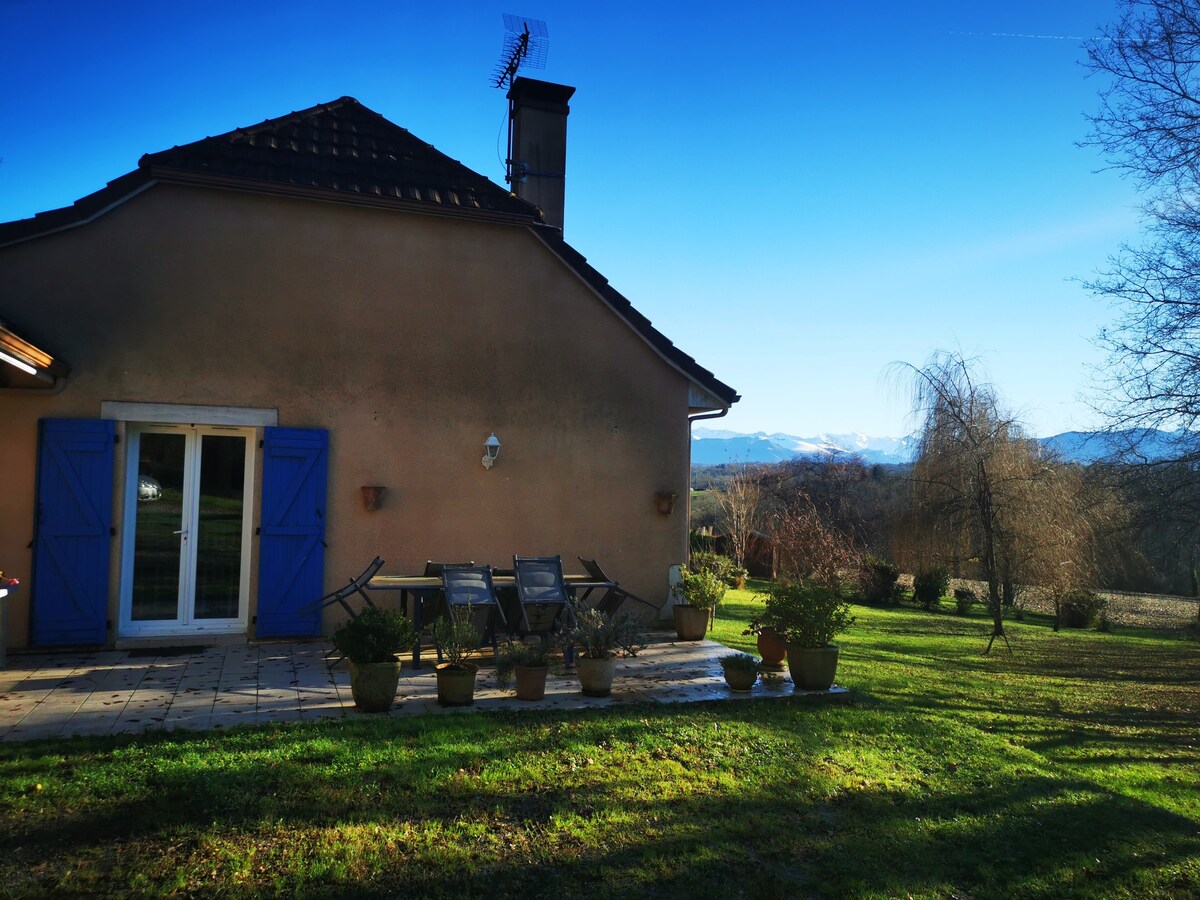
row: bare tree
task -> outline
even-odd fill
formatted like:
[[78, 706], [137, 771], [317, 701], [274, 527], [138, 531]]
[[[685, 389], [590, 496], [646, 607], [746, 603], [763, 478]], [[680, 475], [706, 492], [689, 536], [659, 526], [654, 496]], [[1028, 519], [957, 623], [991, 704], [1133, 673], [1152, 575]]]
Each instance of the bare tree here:
[[720, 490], [713, 491], [722, 512], [730, 553], [737, 567], [744, 568], [751, 536], [758, 525], [759, 509], [764, 496], [758, 471], [743, 464], [736, 468]]
[[1107, 80], [1087, 143], [1100, 148], [1115, 167], [1132, 176], [1146, 192], [1147, 238], [1141, 247], [1124, 247], [1111, 261], [1110, 270], [1088, 285], [1092, 290], [1115, 301], [1122, 311], [1114, 325], [1101, 333], [1100, 341], [1109, 351], [1106, 390], [1099, 404], [1134, 446], [1147, 428], [1190, 431], [1200, 418], [1200, 240], [1200, 5], [1194, 0], [1125, 0], [1121, 17], [1087, 45], [1090, 69]]
[[997, 636], [1006, 641], [1003, 619], [1004, 598], [1019, 579], [1049, 585], [1089, 585], [1093, 576], [1093, 526], [1080, 502], [1083, 495], [1078, 471], [1061, 464], [1025, 435], [1019, 423], [1002, 408], [994, 388], [976, 378], [974, 361], [945, 352], [935, 354], [923, 368], [899, 363], [896, 373], [906, 375], [912, 390], [915, 414], [921, 422], [917, 458], [912, 471], [913, 525], [924, 529], [930, 543], [938, 546], [940, 562], [959, 569], [968, 560], [988, 587], [987, 604], [994, 621], [988, 652]]

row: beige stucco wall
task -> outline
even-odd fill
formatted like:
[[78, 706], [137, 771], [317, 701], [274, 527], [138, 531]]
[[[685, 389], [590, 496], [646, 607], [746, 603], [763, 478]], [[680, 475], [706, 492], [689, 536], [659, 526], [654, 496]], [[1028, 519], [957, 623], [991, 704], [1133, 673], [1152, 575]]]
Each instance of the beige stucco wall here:
[[[667, 489], [688, 496], [687, 383], [528, 231], [518, 227], [236, 192], [158, 185], [87, 225], [0, 250], [0, 315], [73, 367], [66, 389], [54, 396], [0, 393], [0, 569], [29, 576], [38, 417], [99, 417], [102, 400], [278, 408], [279, 425], [330, 430], [326, 586], [342, 582], [377, 553], [387, 559], [386, 572], [413, 573], [429, 558], [509, 564], [512, 555], [562, 554], [571, 572], [577, 555], [596, 557], [631, 590], [657, 602], [665, 597], [667, 567], [683, 560], [686, 544], [685, 502], [669, 518], [655, 511], [654, 492]], [[10, 603], [9, 646], [26, 644], [28, 589]], [[385, 504], [375, 513], [361, 509], [359, 485], [385, 485]], [[481, 467], [482, 442], [494, 430], [504, 446], [491, 472]], [[116, 623], [119, 569], [115, 564], [109, 593], [111, 618]]]

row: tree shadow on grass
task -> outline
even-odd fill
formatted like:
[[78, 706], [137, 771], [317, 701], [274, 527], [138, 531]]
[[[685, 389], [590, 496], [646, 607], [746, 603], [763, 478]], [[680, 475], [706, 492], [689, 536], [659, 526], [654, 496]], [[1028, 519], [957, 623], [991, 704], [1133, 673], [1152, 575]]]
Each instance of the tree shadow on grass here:
[[[180, 863], [223, 871], [224, 862], [204, 858], [197, 847], [218, 836], [234, 841], [291, 840], [292, 859], [277, 857], [270, 872], [248, 875], [246, 886], [271, 892], [302, 884], [304, 894], [458, 896], [481, 891], [563, 896], [593, 883], [599, 895], [711, 896], [719, 893], [884, 894], [972, 892], [979, 896], [1128, 890], [1151, 855], [1151, 871], [1173, 866], [1193, 878], [1200, 850], [1196, 822], [1082, 779], [1033, 770], [1021, 754], [990, 747], [988, 761], [889, 786], [868, 763], [855, 763], [857, 748], [884, 739], [911, 750], [914, 764], [929, 748], [963, 750], [972, 742], [945, 722], [880, 717], [866, 709], [812, 710], [786, 700], [773, 703], [637, 709], [403, 720], [247, 731], [220, 737], [165, 735], [135, 743], [113, 737], [82, 743], [71, 777], [56, 785], [58, 762], [46, 757], [47, 801], [19, 815], [20, 798], [5, 798], [0, 823], [0, 871], [28, 868], [49, 857], [106, 860], [114, 891], [131, 865], [185, 845]], [[99, 797], [73, 800], [68, 782], [86, 771], [89, 754], [98, 767], [113, 766]], [[347, 830], [377, 830], [379, 840], [350, 848], [317, 838]], [[138, 775], [125, 797], [117, 789], [120, 772]], [[321, 883], [306, 881], [314, 870], [328, 873]], [[49, 891], [62, 883], [49, 880], [33, 884]]]

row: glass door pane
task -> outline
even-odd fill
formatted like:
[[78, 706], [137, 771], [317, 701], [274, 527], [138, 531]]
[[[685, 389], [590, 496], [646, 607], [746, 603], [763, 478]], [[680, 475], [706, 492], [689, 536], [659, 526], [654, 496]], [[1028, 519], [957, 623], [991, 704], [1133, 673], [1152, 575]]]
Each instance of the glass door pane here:
[[195, 538], [196, 556], [194, 610], [194, 619], [233, 619], [238, 617], [241, 585], [246, 449], [246, 437], [202, 434], [200, 451], [197, 528]]
[[184, 434], [144, 432], [140, 436], [132, 588], [132, 619], [136, 621], [161, 620], [177, 620], [179, 615], [180, 572], [184, 531], [184, 479], [186, 438]]

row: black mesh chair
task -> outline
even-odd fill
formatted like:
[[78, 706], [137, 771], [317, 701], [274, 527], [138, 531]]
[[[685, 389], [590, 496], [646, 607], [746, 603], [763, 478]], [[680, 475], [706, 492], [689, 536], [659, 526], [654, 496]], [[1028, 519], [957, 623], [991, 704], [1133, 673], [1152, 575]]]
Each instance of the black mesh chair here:
[[[455, 622], [471, 621], [484, 641], [497, 650], [499, 626], [507, 626], [503, 611], [497, 600], [493, 584], [491, 567], [443, 564], [441, 576], [443, 581], [444, 601], [450, 619]], [[441, 659], [440, 647], [438, 653]]]
[[514, 556], [514, 570], [521, 617], [519, 634], [545, 634], [553, 632], [561, 620], [573, 625], [572, 601], [566, 587], [562, 568], [561, 557], [526, 557]]
[[596, 560], [579, 557], [579, 561], [590, 579], [604, 584], [596, 586], [589, 586], [577, 601], [581, 605], [585, 604], [592, 593], [596, 591], [605, 591], [593, 607], [610, 616], [614, 614], [628, 601], [639, 603], [657, 612], [657, 607], [652, 603], [643, 599], [620, 587], [619, 583], [608, 577]]

